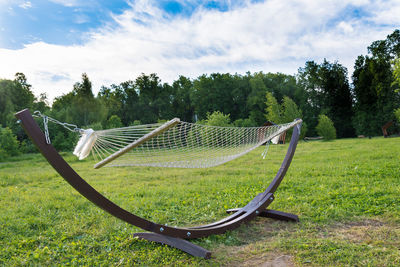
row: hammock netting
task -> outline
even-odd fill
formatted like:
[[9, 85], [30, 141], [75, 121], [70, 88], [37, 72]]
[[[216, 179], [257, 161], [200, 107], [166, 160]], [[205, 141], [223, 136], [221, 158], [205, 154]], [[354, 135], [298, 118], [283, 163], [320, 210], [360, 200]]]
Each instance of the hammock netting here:
[[[174, 125], [158, 134], [152, 134], [162, 127], [163, 123], [150, 124], [96, 131], [88, 130], [81, 132], [82, 137], [77, 146], [85, 146], [88, 154], [90, 150], [97, 161], [101, 163], [108, 160], [107, 166], [145, 166], [191, 168], [205, 168], [219, 165], [239, 157], [278, 136], [302, 121], [298, 120], [286, 124], [258, 127], [222, 127], [203, 125], [195, 123], [182, 122], [178, 120]], [[131, 145], [149, 135], [152, 137], [131, 149], [125, 149]]]

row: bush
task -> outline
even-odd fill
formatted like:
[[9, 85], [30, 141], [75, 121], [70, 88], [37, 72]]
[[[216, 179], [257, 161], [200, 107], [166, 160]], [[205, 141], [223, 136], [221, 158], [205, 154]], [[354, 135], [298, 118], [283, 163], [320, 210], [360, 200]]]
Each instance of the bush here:
[[233, 126], [240, 127], [253, 127], [257, 126], [255, 121], [251, 118], [246, 118], [248, 119], [241, 119], [235, 120], [233, 124], [235, 125]]
[[331, 119], [325, 115], [321, 114], [320, 116], [319, 114], [318, 126], [317, 124], [316, 128], [318, 135], [322, 136], [324, 140], [329, 140], [336, 139], [336, 130], [333, 123]]
[[205, 124], [211, 126], [216, 126], [227, 127], [231, 126], [230, 115], [228, 114], [226, 115], [219, 111], [214, 111], [212, 114], [208, 113], [207, 114], [207, 118]]
[[140, 120], [135, 120], [128, 125], [130, 126], [137, 126], [142, 124]]
[[400, 123], [400, 108], [399, 108], [395, 110], [394, 113], [398, 122]]
[[38, 150], [35, 145], [34, 145], [30, 139], [26, 139], [21, 142], [21, 144], [20, 149], [22, 153], [37, 153], [38, 151]]
[[119, 128], [123, 127], [123, 125], [120, 118], [116, 115], [113, 115], [108, 119], [107, 124], [107, 129], [118, 128]]
[[18, 155], [20, 154], [19, 147], [19, 143], [16, 137], [8, 127], [4, 128], [0, 128], [0, 161], [4, 160], [9, 157]]

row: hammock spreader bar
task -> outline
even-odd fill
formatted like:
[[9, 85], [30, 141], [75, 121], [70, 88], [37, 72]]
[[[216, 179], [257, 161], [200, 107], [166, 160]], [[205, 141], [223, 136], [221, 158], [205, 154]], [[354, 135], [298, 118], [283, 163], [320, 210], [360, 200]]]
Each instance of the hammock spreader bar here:
[[180, 122], [180, 118], [175, 118], [170, 121], [164, 124], [147, 134], [143, 136], [134, 142], [123, 148], [117, 151], [111, 155], [99, 162], [99, 163], [95, 164], [94, 168], [97, 169], [105, 165], [110, 162], [142, 144], [155, 136], [159, 135], [169, 129], [173, 127]]
[[301, 122], [295, 125], [290, 144], [287, 153], [277, 174], [267, 189], [258, 195], [244, 207], [226, 211], [235, 213], [217, 222], [202, 226], [186, 228], [177, 228], [159, 224], [153, 222], [135, 215], [120, 207], [102, 195], [77, 174], [59, 154], [51, 144], [47, 144], [45, 136], [40, 128], [33, 118], [28, 108], [17, 113], [16, 116], [21, 122], [22, 126], [35, 145], [53, 168], [75, 189], [87, 199], [110, 214], [128, 223], [153, 233], [137, 233], [133, 235], [136, 237], [168, 245], [177, 248], [194, 256], [206, 258], [210, 258], [211, 252], [201, 247], [184, 240], [203, 237], [215, 234], [220, 234], [238, 227], [243, 223], [249, 221], [257, 216], [268, 217], [281, 220], [290, 221], [298, 221], [297, 215], [267, 209], [274, 199], [274, 193], [280, 184], [286, 173], [289, 167], [297, 146], [301, 126]]

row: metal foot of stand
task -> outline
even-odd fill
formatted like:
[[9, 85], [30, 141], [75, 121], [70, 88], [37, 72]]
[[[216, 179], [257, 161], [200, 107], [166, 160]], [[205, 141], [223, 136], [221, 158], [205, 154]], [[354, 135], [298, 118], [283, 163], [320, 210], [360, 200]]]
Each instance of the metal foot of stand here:
[[211, 257], [211, 252], [205, 249], [186, 240], [178, 238], [163, 235], [154, 233], [136, 233], [135, 232], [134, 237], [138, 237], [140, 239], [144, 239], [150, 241], [156, 242], [174, 247], [183, 251], [189, 254], [197, 257], [201, 257], [205, 259], [210, 259]]
[[[258, 214], [258, 216], [270, 218], [284, 221], [288, 221], [299, 222], [299, 218], [297, 215], [280, 211], [268, 209], [266, 209]], [[241, 209], [239, 208], [235, 208], [237, 209], [230, 209], [225, 212], [229, 213], [237, 212], [237, 211]]]

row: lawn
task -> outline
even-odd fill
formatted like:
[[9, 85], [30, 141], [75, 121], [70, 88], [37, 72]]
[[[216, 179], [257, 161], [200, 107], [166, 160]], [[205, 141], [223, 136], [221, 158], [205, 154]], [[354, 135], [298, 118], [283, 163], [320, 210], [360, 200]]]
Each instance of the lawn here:
[[[133, 238], [132, 234], [141, 230], [112, 217], [89, 202], [71, 187], [49, 166], [40, 154], [24, 155], [0, 164], [0, 265], [102, 265], [129, 266], [134, 264], [150, 266], [157, 265], [256, 265], [278, 263], [303, 266], [400, 266], [400, 138], [374, 138], [370, 139], [346, 139], [329, 142], [318, 141], [300, 142], [288, 173], [276, 193], [271, 208], [298, 214], [301, 223], [280, 222], [264, 218], [258, 218], [233, 231], [192, 241], [212, 251], [214, 256], [209, 260], [193, 257], [176, 249]], [[93, 170], [94, 160], [79, 161], [69, 153], [61, 153], [77, 172], [99, 191], [122, 207], [138, 215], [159, 223], [180, 226], [189, 226], [212, 222], [225, 216], [225, 209], [243, 206], [257, 194], [265, 190], [277, 171], [288, 145], [272, 145], [265, 160], [260, 156], [264, 148], [260, 148], [240, 158], [220, 166], [207, 169], [184, 169], [145, 167], [115, 167]]]

